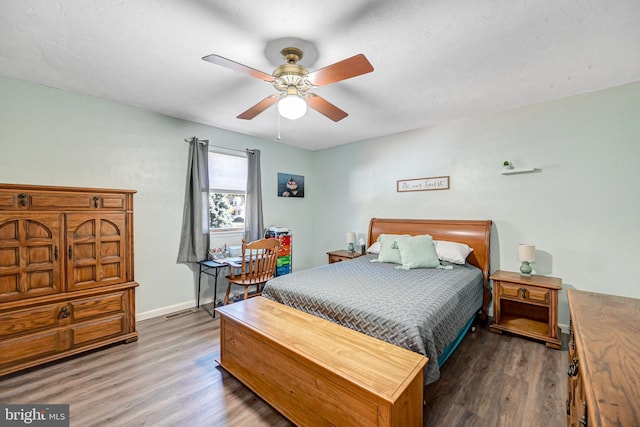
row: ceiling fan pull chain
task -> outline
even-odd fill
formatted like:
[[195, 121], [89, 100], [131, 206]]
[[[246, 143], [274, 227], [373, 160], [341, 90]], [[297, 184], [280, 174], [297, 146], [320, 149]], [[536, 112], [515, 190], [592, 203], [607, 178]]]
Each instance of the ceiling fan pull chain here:
[[280, 115], [277, 111], [276, 116], [277, 114], [277, 140], [279, 141], [281, 140], [280, 129]]

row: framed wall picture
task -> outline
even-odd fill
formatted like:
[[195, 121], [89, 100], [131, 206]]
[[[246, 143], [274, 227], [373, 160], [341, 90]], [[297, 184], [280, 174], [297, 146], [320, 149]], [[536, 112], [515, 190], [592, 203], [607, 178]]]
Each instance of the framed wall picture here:
[[278, 195], [280, 197], [291, 197], [304, 198], [304, 176], [286, 173], [278, 173], [277, 183]]

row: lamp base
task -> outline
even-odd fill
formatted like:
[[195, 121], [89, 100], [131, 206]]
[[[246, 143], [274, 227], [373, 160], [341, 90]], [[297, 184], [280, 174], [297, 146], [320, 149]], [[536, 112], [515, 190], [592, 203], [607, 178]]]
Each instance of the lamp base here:
[[354, 253], [355, 251], [355, 247], [354, 243], [350, 243], [352, 242], [348, 243], [347, 250], [348, 253]]
[[532, 271], [532, 267], [531, 267], [529, 262], [527, 261], [523, 261], [521, 266], [520, 269], [521, 275], [527, 276], [531, 276]]

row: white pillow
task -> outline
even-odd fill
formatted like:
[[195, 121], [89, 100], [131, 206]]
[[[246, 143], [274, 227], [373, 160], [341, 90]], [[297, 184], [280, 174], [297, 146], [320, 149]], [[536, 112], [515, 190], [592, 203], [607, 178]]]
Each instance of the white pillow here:
[[367, 250], [367, 252], [370, 253], [378, 254], [380, 251], [380, 243], [379, 241], [375, 241]]
[[465, 264], [467, 256], [474, 250], [466, 244], [454, 242], [434, 240], [434, 243], [438, 257], [441, 261], [445, 261], [456, 264]]

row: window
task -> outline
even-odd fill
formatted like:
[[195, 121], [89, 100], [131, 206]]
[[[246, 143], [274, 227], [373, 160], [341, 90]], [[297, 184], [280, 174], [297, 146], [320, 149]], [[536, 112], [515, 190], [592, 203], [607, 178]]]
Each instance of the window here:
[[210, 192], [209, 199], [210, 227], [212, 233], [230, 231], [244, 231], [247, 170], [247, 156], [230, 155], [217, 152], [209, 152], [209, 180]]

